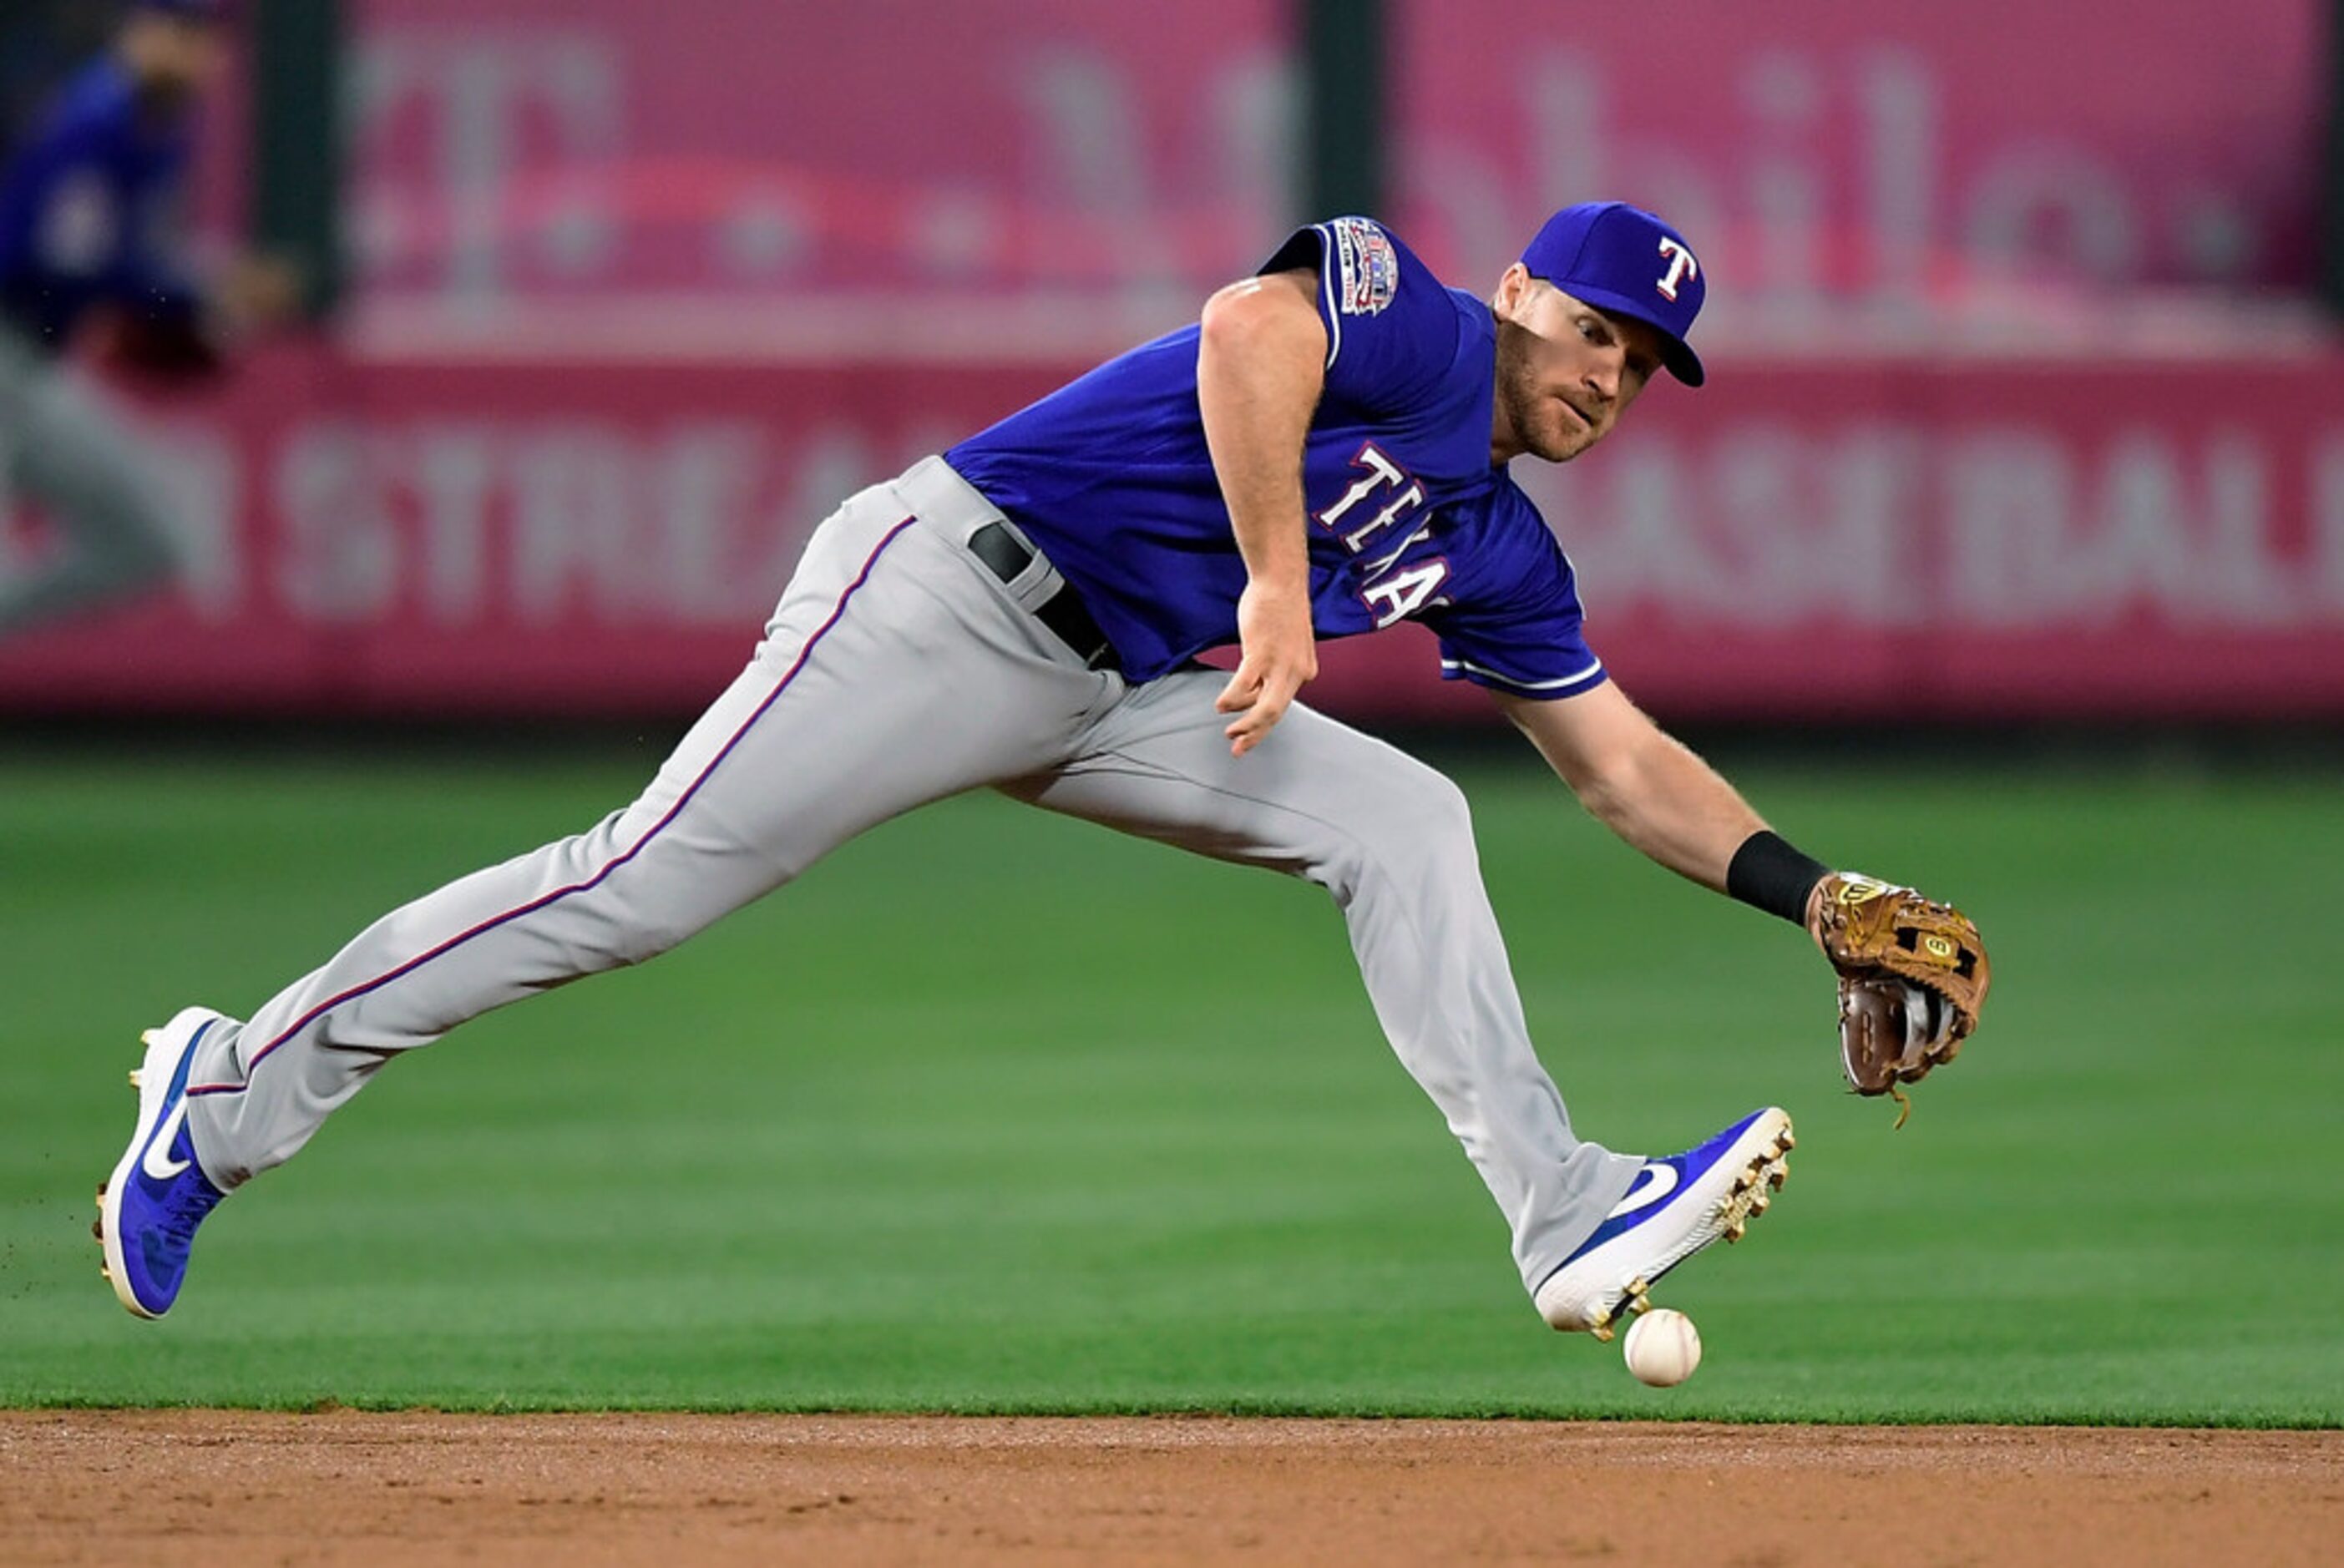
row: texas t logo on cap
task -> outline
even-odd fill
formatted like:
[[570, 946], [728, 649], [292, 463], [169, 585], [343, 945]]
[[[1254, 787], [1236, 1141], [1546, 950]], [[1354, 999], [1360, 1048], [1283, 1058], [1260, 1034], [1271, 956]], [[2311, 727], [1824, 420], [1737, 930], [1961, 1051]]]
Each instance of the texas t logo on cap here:
[[1659, 291], [1671, 301], [1678, 299], [1680, 282], [1688, 278], [1699, 278], [1699, 268], [1697, 260], [1686, 247], [1674, 238], [1664, 238], [1660, 242], [1659, 251], [1667, 263], [1667, 269], [1656, 285]]
[[1602, 311], [1647, 323], [1662, 336], [1662, 363], [1681, 382], [1698, 387], [1705, 379], [1704, 368], [1685, 339], [1704, 299], [1706, 287], [1700, 263], [1684, 238], [1653, 214], [1622, 202], [1580, 204], [1554, 213], [1522, 253], [1521, 263], [1529, 272]]

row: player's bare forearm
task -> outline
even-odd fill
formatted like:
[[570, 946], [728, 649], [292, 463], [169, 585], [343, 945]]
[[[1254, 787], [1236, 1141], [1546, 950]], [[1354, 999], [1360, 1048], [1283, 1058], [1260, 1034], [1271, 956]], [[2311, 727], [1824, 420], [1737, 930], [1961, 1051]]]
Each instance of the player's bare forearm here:
[[1268, 733], [1316, 668], [1302, 476], [1303, 446], [1323, 385], [1327, 334], [1316, 309], [1313, 274], [1293, 271], [1252, 278], [1224, 288], [1208, 301], [1201, 319], [1197, 389], [1207, 446], [1248, 581], [1238, 608], [1242, 663], [1217, 703], [1221, 711], [1238, 714], [1228, 729], [1235, 754], [1242, 754]]
[[1731, 784], [1688, 748], [1659, 728], [1614, 685], [1607, 683], [1580, 696], [1542, 702], [1497, 693], [1498, 702], [1591, 813], [1626, 842], [1663, 866], [1718, 891], [1724, 890], [1733, 856], [1744, 841], [1766, 825]]

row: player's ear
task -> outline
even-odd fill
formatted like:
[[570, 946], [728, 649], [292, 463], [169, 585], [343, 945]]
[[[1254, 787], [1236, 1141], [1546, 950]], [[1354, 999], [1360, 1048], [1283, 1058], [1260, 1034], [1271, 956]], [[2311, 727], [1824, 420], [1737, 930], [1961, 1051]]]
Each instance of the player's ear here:
[[1518, 261], [1510, 265], [1502, 276], [1491, 301], [1493, 311], [1502, 319], [1518, 321], [1534, 281], [1522, 263]]

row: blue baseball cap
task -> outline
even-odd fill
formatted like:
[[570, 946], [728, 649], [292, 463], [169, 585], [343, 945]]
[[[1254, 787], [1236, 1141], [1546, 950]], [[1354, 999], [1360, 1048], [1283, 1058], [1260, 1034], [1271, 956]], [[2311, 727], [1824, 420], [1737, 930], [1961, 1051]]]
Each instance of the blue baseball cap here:
[[1706, 285], [1699, 261], [1682, 235], [1652, 213], [1623, 202], [1578, 204], [1554, 213], [1520, 257], [1528, 272], [1600, 309], [1649, 324], [1662, 336], [1662, 363], [1678, 380], [1692, 388], [1702, 385], [1706, 372], [1684, 339], [1705, 298]]

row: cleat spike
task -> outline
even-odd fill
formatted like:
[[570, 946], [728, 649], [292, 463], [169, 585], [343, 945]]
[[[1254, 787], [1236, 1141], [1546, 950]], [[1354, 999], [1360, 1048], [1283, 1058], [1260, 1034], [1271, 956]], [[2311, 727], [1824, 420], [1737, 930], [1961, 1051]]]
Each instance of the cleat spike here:
[[104, 1233], [102, 1220], [93, 1220], [91, 1227], [91, 1232], [93, 1239], [102, 1243], [104, 1239]]
[[1741, 1239], [1746, 1229], [1746, 1221], [1741, 1219], [1735, 1219], [1726, 1229], [1723, 1233], [1723, 1238], [1730, 1245]]
[[1785, 1128], [1779, 1140], [1780, 1148], [1785, 1152], [1796, 1147], [1796, 1140], [1791, 1129]]
[[1763, 1189], [1753, 1196], [1748, 1212], [1753, 1216], [1764, 1213], [1771, 1204], [1772, 1199], [1769, 1194]]
[[1768, 1177], [1768, 1185], [1778, 1192], [1787, 1181], [1787, 1162], [1779, 1160], [1770, 1167]]
[[153, 1046], [158, 1030], [149, 1028], [141, 1032], [139, 1038], [142, 1046]]
[[1608, 1343], [1612, 1341], [1615, 1336], [1614, 1331], [1606, 1321], [1592, 1328], [1591, 1331], [1592, 1336], [1598, 1342]]
[[138, 1088], [142, 1087], [140, 1070], [133, 1069], [126, 1074], [129, 1087]]
[[109, 1268], [102, 1263], [100, 1270], [100, 1278], [110, 1284], [112, 1279]]

